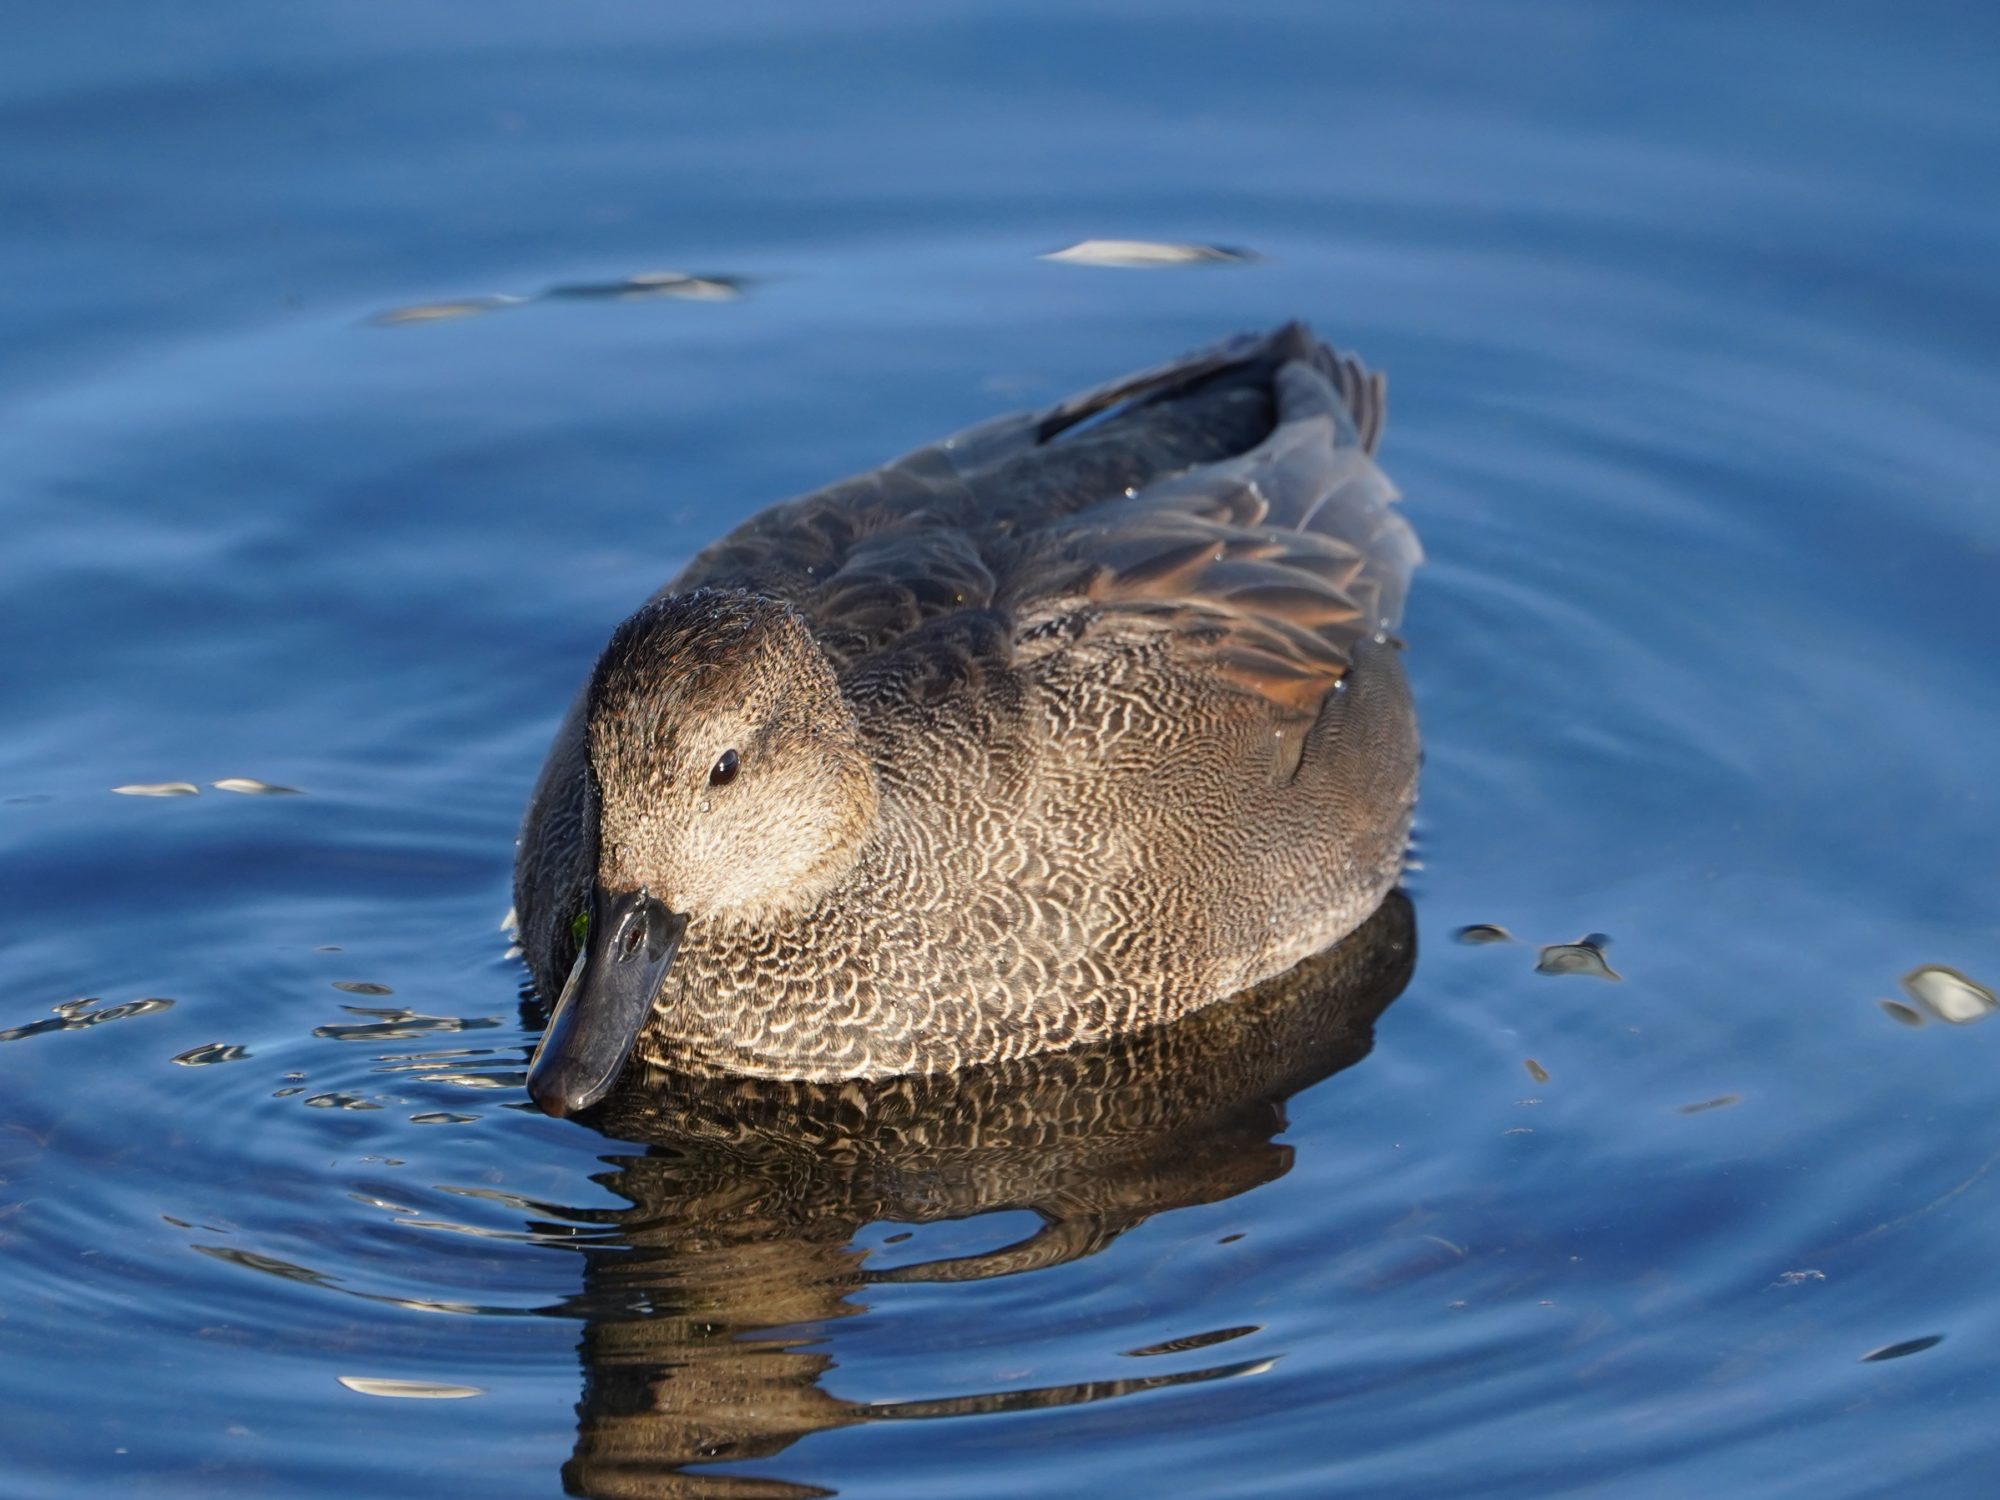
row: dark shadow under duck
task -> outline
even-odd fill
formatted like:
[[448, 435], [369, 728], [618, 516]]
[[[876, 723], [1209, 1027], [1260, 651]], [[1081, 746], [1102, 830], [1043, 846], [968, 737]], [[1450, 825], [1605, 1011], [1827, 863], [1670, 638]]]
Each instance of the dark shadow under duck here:
[[1382, 381], [1291, 324], [1087, 392], [1046, 411], [997, 419], [822, 492], [764, 511], [712, 546], [617, 630], [559, 732], [527, 813], [515, 881], [521, 940], [538, 991], [561, 997], [529, 1078], [535, 1100], [555, 1114], [588, 1107], [627, 1069], [814, 1080], [928, 1074], [1089, 1044], [1179, 1016], [1279, 974], [1353, 930], [1392, 888], [1401, 868], [1416, 780], [1417, 733], [1392, 638], [1419, 549], [1371, 455], [1383, 421]]

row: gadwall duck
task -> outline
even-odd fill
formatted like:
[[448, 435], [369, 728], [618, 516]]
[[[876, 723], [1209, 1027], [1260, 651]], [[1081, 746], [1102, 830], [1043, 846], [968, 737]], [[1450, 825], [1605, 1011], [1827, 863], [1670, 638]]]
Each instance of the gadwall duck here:
[[1415, 791], [1419, 742], [1392, 632], [1420, 549], [1372, 455], [1384, 417], [1383, 382], [1294, 323], [1113, 382], [1044, 410], [988, 421], [867, 474], [764, 511], [712, 545], [616, 630], [557, 735], [526, 815], [515, 876], [520, 941], [538, 993], [556, 1002], [527, 1083], [543, 1110], [566, 1115], [602, 1099], [625, 1069], [821, 1081], [939, 1072], [1090, 1043], [1176, 1017], [1281, 973], [1350, 932], [1378, 906], [1400, 874]]

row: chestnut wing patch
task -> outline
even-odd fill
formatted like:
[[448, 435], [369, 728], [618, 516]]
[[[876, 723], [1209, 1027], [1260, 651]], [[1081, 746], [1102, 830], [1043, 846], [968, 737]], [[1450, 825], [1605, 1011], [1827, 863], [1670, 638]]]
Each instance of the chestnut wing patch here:
[[[1133, 627], [1170, 634], [1176, 656], [1268, 701], [1285, 716], [1311, 715], [1352, 664], [1356, 643], [1394, 628], [1419, 550], [1412, 532], [1392, 507], [1398, 494], [1369, 458], [1345, 399], [1330, 373], [1296, 362], [1279, 373], [1281, 420], [1266, 442], [1238, 458], [1202, 467], [1083, 512], [1042, 534], [1040, 555], [1002, 598], [1027, 625], [1065, 612], [1084, 611], [1102, 628]], [[1377, 400], [1370, 419], [1379, 425], [1379, 383], [1357, 377]]]

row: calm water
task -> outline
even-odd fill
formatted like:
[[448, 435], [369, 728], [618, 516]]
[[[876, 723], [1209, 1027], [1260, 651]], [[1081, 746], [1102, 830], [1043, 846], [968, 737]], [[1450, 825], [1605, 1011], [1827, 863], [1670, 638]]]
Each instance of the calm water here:
[[[1999, 427], [2000, 23], [1981, 6], [1267, 5], [1239, 18], [1199, 5], [575, 5], [17, 6], [15, 10], [0, 71], [0, 705], [0, 1392], [7, 1496], [154, 1495], [1556, 1496], [1984, 1495], [1997, 1462], [2000, 1024], [1900, 1026], [1880, 1005], [1923, 963], [2000, 983]], [[608, 627], [713, 534], [760, 506], [986, 416], [1293, 313], [1392, 372], [1387, 463], [1431, 552], [1406, 626], [1428, 748], [1411, 940], [1399, 906], [1323, 975], [1142, 1047], [866, 1099], [690, 1097], [604, 1136], [520, 1108], [533, 1027], [502, 932], [514, 825], [555, 719]], [[1045, 263], [1036, 254], [1100, 234], [1251, 246], [1259, 264], [1148, 272]], [[662, 269], [743, 279], [740, 298], [536, 296]], [[1536, 947], [1591, 933], [1622, 980], [1536, 973]], [[491, 315], [382, 324], [389, 309], [505, 295]], [[113, 796], [113, 786], [186, 780], [200, 796]], [[1468, 923], [1504, 923], [1517, 944], [1454, 943]], [[207, 784], [239, 776], [303, 791], [240, 796]]]

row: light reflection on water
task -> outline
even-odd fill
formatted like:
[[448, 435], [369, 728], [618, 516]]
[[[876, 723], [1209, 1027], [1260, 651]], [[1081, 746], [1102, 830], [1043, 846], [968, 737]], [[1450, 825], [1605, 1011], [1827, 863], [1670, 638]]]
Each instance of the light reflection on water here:
[[[564, 13], [506, 3], [463, 22], [324, 5], [275, 30], [230, 2], [192, 22], [120, 5], [38, 13], [0, 62], [0, 248], [6, 496], [0, 761], [0, 1406], [11, 1412], [9, 1492], [50, 1497], [147, 1481], [158, 1494], [587, 1493], [1633, 1495], [1982, 1494], [1997, 1456], [1983, 1413], [2000, 1143], [1990, 1139], [2000, 723], [1994, 409], [1995, 21], [1977, 9], [1742, 14], [1623, 5], [1065, 9]], [[1390, 372], [1389, 466], [1430, 554], [1406, 623], [1426, 736], [1420, 970], [1359, 1067], [1274, 1048], [1283, 1077], [1204, 1067], [872, 1106], [864, 1119], [681, 1094], [613, 1140], [520, 1107], [534, 1024], [498, 934], [516, 817], [554, 719], [608, 625], [733, 519], [979, 418], [1295, 314]], [[1147, 271], [1037, 259], [1083, 240], [1255, 248], [1256, 262]], [[370, 326], [383, 309], [487, 308], [511, 314]]]

